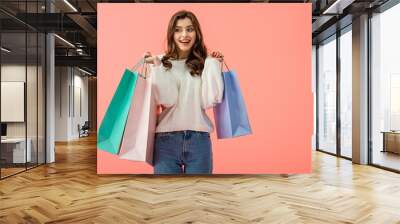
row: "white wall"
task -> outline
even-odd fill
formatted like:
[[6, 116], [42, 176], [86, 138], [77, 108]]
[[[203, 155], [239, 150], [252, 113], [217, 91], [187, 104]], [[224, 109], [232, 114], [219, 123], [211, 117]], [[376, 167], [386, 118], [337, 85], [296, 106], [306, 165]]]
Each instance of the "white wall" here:
[[69, 99], [68, 93], [70, 91], [68, 90], [70, 82], [69, 68], [65, 67], [56, 67], [55, 70], [55, 141], [68, 141], [68, 130], [69, 126], [68, 123], [69, 111], [68, 113], [69, 105], [68, 101]]
[[[6, 64], [1, 66], [1, 81], [11, 81], [26, 82], [25, 78], [26, 78], [26, 69], [25, 65], [11, 64]], [[25, 130], [26, 122], [7, 122], [7, 137], [25, 137]], [[28, 88], [27, 97], [28, 95], [27, 103], [34, 101], [30, 97], [36, 98], [36, 89]], [[29, 80], [31, 74], [36, 74], [36, 66], [27, 66], [28, 78]], [[28, 122], [36, 121], [36, 114], [28, 113]], [[36, 85], [36, 81], [31, 81], [30, 79], [29, 84], [32, 85]], [[28, 128], [33, 127], [33, 124], [28, 124]], [[7, 110], [7, 108], [1, 108], [1, 110]], [[30, 106], [34, 106], [36, 109], [36, 104]], [[28, 130], [28, 138], [30, 131]], [[34, 128], [36, 131], [36, 124]]]
[[83, 125], [85, 121], [88, 121], [88, 77], [83, 75], [85, 74], [79, 71], [80, 70], [75, 70], [75, 80], [74, 84], [75, 86], [80, 88], [81, 90], [81, 99], [80, 97], [81, 104], [80, 102], [81, 108], [81, 114], [77, 111], [76, 110], [75, 117], [75, 118], [73, 126], [75, 127], [73, 130], [73, 134], [76, 138], [80, 137], [78, 135], [78, 130], [77, 128], [78, 124]]
[[[25, 65], [11, 64], [7, 65], [2, 65], [1, 68], [1, 81], [18, 81], [25, 82], [25, 77], [26, 73], [25, 69]], [[7, 137], [25, 137], [25, 122], [9, 122], [11, 123], [7, 123]], [[28, 67], [28, 71], [32, 69], [32, 67]], [[7, 110], [7, 108], [1, 108], [1, 110]]]
[[[36, 162], [36, 158], [39, 158], [39, 163], [44, 163], [44, 150], [45, 142], [44, 136], [45, 132], [44, 127], [45, 123], [44, 118], [44, 91], [45, 93], [44, 87], [42, 67], [29, 65], [25, 68], [25, 64], [15, 64], [3, 64], [1, 67], [1, 81], [8, 82], [22, 82], [26, 83], [26, 108], [25, 105], [21, 108], [24, 114], [26, 109], [27, 120], [22, 122], [7, 122], [7, 137], [12, 138], [24, 138], [25, 134], [30, 141], [32, 161]], [[11, 110], [11, 108], [2, 107], [1, 110]], [[40, 155], [37, 157], [37, 152]], [[8, 96], [2, 96], [3, 98]]]
[[[55, 137], [55, 141], [67, 141], [79, 138], [78, 128], [78, 124], [83, 125], [88, 119], [88, 78], [76, 68], [68, 67], [56, 67], [56, 78], [55, 109], [56, 130]], [[81, 106], [81, 112], [80, 114], [79, 106]]]

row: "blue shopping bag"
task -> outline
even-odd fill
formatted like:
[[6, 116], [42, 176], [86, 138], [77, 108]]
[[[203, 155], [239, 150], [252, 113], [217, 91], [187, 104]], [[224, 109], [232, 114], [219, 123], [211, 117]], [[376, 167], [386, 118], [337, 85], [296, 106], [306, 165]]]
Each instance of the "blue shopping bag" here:
[[244, 100], [243, 94], [242, 94], [236, 72], [229, 70], [222, 73], [223, 77], [224, 86], [224, 90], [222, 102], [216, 105], [213, 110], [216, 125], [217, 135], [218, 139], [230, 138], [252, 134], [252, 130], [250, 124], [247, 111]]

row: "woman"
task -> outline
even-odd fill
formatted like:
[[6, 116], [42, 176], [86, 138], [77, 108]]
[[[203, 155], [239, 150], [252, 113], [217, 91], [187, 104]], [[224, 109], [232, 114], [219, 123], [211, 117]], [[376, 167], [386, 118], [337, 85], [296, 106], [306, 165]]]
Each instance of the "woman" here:
[[208, 174], [212, 173], [212, 147], [209, 134], [214, 130], [212, 123], [206, 114], [206, 109], [211, 108], [222, 101], [223, 91], [223, 82], [221, 74], [221, 66], [222, 54], [214, 51], [211, 58], [207, 55], [207, 51], [199, 23], [195, 15], [191, 12], [183, 10], [174, 14], [170, 20], [167, 33], [168, 48], [165, 54], [161, 56], [152, 56], [150, 52], [145, 53], [146, 62], [151, 64], [151, 74], [153, 78], [153, 87], [157, 104], [161, 106], [162, 112], [158, 115], [154, 151], [154, 174]]

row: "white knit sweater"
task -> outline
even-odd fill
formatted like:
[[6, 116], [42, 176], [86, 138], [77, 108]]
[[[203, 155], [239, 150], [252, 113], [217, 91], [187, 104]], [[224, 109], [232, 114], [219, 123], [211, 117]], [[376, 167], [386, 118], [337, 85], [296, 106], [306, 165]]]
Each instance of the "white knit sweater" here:
[[[157, 118], [157, 125], [156, 132], [165, 132], [189, 130], [197, 131], [212, 132], [214, 128], [212, 123], [205, 110], [214, 106], [222, 101], [223, 93], [223, 79], [221, 73], [221, 63], [216, 59], [212, 57], [207, 57], [201, 77], [195, 77], [191, 76], [188, 68], [185, 63], [185, 59], [179, 60], [171, 60], [172, 68], [167, 70], [161, 65], [157, 66], [153, 65], [150, 66], [150, 75], [152, 76], [154, 95], [157, 104], [161, 105], [165, 108]], [[157, 56], [160, 58], [163, 56]]]

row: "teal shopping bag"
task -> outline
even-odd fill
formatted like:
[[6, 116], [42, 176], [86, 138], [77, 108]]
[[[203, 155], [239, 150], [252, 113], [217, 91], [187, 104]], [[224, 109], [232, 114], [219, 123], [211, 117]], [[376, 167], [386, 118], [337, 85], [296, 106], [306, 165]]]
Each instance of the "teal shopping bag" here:
[[134, 91], [139, 74], [135, 70], [139, 63], [132, 70], [126, 69], [115, 92], [113, 97], [108, 107], [104, 117], [100, 125], [98, 133], [97, 143], [97, 147], [102, 150], [109, 152], [113, 154], [118, 154], [124, 131]]

